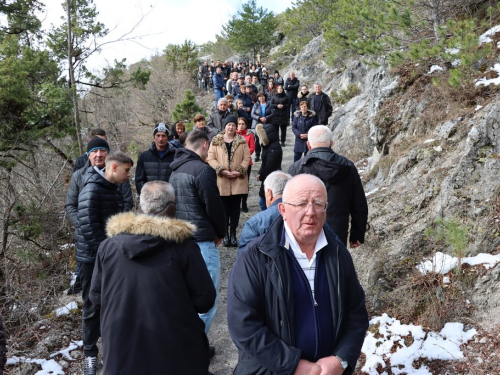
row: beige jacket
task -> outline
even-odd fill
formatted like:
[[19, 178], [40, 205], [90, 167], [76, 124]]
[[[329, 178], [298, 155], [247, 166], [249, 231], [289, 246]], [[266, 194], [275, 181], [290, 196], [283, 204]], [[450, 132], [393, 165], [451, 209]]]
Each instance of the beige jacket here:
[[[240, 135], [236, 134], [232, 143], [231, 154], [231, 160], [229, 160], [226, 145], [224, 141], [224, 131], [213, 138], [209, 149], [207, 161], [209, 165], [215, 169], [217, 176], [217, 183], [219, 190], [221, 196], [227, 196], [241, 194], [248, 194], [248, 179], [246, 174], [249, 164], [251, 158], [249, 148], [245, 139]], [[230, 179], [219, 174], [222, 170], [237, 171], [241, 173], [240, 178]]]

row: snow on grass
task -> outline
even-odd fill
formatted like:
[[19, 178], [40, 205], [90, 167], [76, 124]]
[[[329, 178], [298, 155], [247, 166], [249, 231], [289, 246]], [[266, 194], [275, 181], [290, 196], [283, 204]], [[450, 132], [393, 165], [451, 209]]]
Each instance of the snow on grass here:
[[41, 359], [32, 359], [24, 357], [14, 357], [7, 359], [6, 366], [12, 366], [17, 365], [21, 363], [35, 363], [41, 366], [42, 370], [38, 371], [33, 375], [66, 375], [62, 367], [53, 359], [49, 360]]
[[392, 374], [421, 375], [432, 375], [426, 365], [419, 365], [419, 368], [414, 368], [413, 363], [422, 358], [430, 360], [454, 360], [463, 359], [463, 354], [459, 347], [473, 338], [478, 333], [474, 328], [464, 332], [463, 323], [447, 323], [439, 333], [431, 332], [425, 332], [421, 326], [403, 324], [398, 320], [391, 318], [385, 312], [382, 316], [373, 318], [370, 322], [370, 326], [378, 326], [375, 333], [368, 331], [362, 349], [366, 357], [366, 361], [361, 371], [370, 375], [378, 375], [377, 366], [381, 366], [385, 371], [387, 360]]
[[[424, 275], [428, 272], [433, 272], [445, 275], [458, 265], [458, 258], [439, 252], [437, 252], [432, 258], [420, 263], [416, 268]], [[487, 269], [493, 268], [496, 264], [500, 262], [500, 254], [495, 255], [482, 253], [472, 257], [463, 257], [461, 261], [464, 264], [468, 264], [472, 266], [482, 264]]]
[[429, 139], [423, 142], [424, 144], [431, 143], [435, 141], [435, 139]]
[[73, 301], [66, 305], [57, 309], [54, 311], [57, 317], [69, 314], [71, 310], [75, 310], [78, 309], [78, 305], [77, 302]]
[[490, 37], [497, 33], [498, 32], [500, 32], [500, 25], [498, 25], [493, 27], [484, 33], [479, 37], [479, 42], [480, 44], [485, 43], [490, 43], [494, 41], [490, 38]]
[[488, 79], [484, 77], [476, 80], [475, 82], [475, 86], [477, 86], [482, 85], [487, 86], [491, 84], [499, 85], [500, 83], [500, 64], [496, 63], [493, 68], [489, 69], [492, 71], [496, 71], [498, 75], [498, 77], [496, 78]]
[[428, 74], [431, 74], [436, 71], [441, 71], [445, 70], [440, 66], [438, 65], [435, 65], [431, 66], [429, 71]]
[[79, 341], [71, 341], [70, 345], [66, 348], [62, 349], [61, 350], [50, 355], [50, 358], [52, 358], [57, 355], [61, 354], [64, 357], [70, 360], [73, 360], [69, 353], [74, 350], [84, 345], [82, 340]]

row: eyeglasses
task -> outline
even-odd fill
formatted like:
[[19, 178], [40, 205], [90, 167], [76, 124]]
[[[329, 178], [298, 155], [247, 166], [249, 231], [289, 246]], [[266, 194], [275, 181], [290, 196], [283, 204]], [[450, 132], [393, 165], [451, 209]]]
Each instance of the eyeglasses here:
[[307, 210], [311, 204], [312, 206], [314, 211], [319, 214], [319, 213], [326, 212], [328, 203], [312, 202], [302, 202], [294, 204], [294, 203], [283, 202], [283, 204], [289, 205], [294, 207], [300, 212], [308, 211]]

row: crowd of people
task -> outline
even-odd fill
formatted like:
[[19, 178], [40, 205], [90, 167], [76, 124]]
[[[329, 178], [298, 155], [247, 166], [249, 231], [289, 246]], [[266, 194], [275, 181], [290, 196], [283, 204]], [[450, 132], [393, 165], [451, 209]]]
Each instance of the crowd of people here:
[[[217, 109], [207, 119], [200, 113], [193, 118], [194, 129], [188, 132], [183, 121], [168, 126], [162, 122], [153, 126], [151, 146], [139, 155], [135, 171], [135, 186], [140, 202], [136, 211], [129, 179], [134, 161], [121, 151], [111, 152], [104, 129], [93, 129], [86, 151], [75, 164], [67, 195], [66, 212], [75, 229], [77, 253], [77, 281], [68, 292], [82, 291], [82, 335], [84, 347], [84, 375], [96, 375], [98, 351], [97, 340], [102, 337], [104, 374], [208, 374], [209, 363], [216, 350], [206, 339], [218, 306], [221, 269], [219, 246], [238, 248], [238, 255], [230, 277], [227, 300], [229, 332], [239, 351], [239, 360], [234, 374], [351, 374], [356, 366], [368, 321], [363, 291], [357, 279], [347, 246], [355, 248], [363, 244], [367, 222], [368, 208], [360, 178], [352, 162], [332, 150], [332, 132], [326, 125], [332, 112], [330, 99], [317, 82], [311, 94], [292, 71], [286, 81], [276, 70], [271, 77], [262, 64], [204, 63], [199, 67], [198, 82], [201, 89], [214, 88]], [[258, 212], [244, 223], [239, 240], [237, 236], [241, 212], [249, 212], [247, 200], [253, 164], [256, 181], [260, 182]], [[291, 125], [295, 138], [293, 163], [287, 174], [281, 170], [287, 129]]]

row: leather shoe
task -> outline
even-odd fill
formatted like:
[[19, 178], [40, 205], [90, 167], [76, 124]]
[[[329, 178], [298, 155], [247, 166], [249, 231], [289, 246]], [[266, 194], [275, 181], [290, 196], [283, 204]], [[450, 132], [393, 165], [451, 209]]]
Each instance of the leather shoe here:
[[223, 240], [223, 246], [226, 247], [230, 247], [230, 242], [229, 233], [226, 233], [226, 235]]

